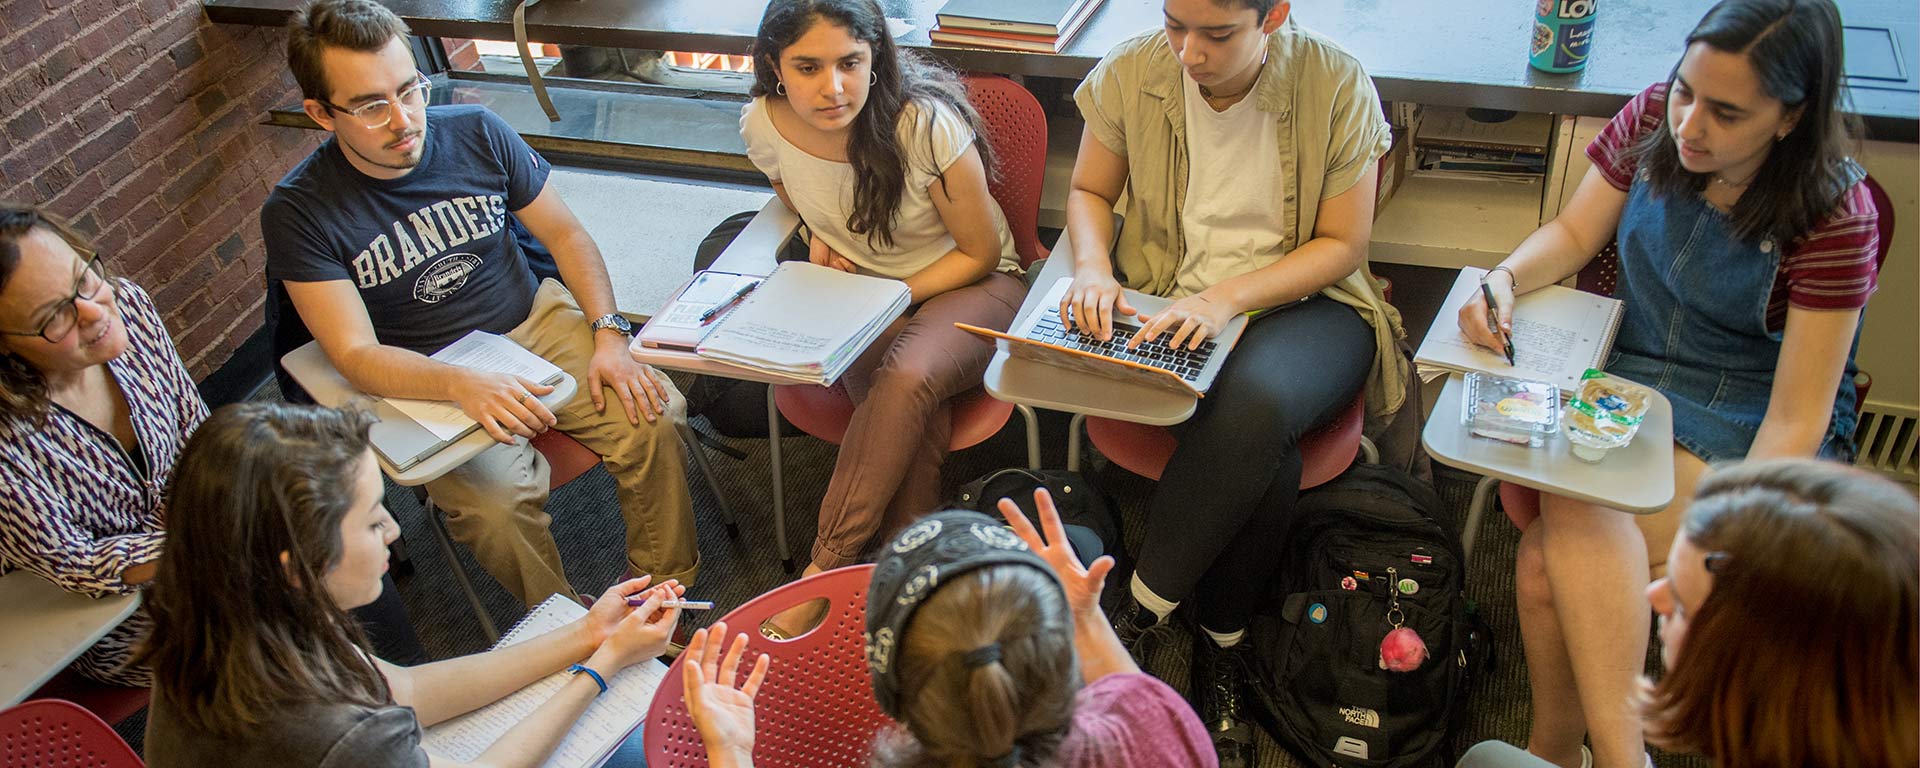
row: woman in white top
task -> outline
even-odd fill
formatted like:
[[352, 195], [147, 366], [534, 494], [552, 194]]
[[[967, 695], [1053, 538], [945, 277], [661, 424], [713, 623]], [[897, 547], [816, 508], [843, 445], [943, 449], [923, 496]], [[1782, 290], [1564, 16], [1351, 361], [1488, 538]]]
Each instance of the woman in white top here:
[[[774, 0], [765, 11], [754, 47], [756, 78], [752, 101], [742, 109], [741, 130], [751, 161], [766, 174], [779, 197], [807, 223], [810, 262], [855, 273], [902, 279], [911, 290], [913, 307], [871, 346], [841, 380], [856, 406], [822, 507], [808, 574], [854, 563], [878, 534], [936, 510], [940, 469], [950, 438], [948, 399], [980, 383], [992, 347], [954, 328], [955, 321], [1004, 330], [1023, 300], [1024, 286], [1005, 218], [987, 188], [992, 155], [957, 78], [894, 46], [881, 8], [871, 0]], [[811, 616], [782, 616], [765, 628], [772, 633], [799, 631]]]

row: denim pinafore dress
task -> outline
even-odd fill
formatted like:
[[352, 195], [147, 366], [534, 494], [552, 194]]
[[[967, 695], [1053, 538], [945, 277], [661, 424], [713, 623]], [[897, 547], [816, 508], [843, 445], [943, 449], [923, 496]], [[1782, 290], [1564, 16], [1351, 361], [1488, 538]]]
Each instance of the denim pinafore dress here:
[[[1732, 235], [1727, 217], [1698, 194], [1658, 195], [1641, 171], [1632, 182], [1616, 237], [1620, 261], [1618, 296], [1626, 309], [1605, 371], [1657, 389], [1672, 402], [1675, 441], [1707, 462], [1737, 460], [1747, 455], [1767, 410], [1784, 333], [1766, 328], [1767, 308], [1784, 249], [1771, 240], [1751, 244]], [[1820, 456], [1850, 460], [1855, 419], [1854, 355], [1858, 342], [1857, 328]]]

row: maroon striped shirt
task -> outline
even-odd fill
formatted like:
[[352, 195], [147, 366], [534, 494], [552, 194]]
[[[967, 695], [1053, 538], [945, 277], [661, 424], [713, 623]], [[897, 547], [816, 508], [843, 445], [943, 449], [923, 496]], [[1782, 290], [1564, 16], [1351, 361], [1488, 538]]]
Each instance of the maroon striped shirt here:
[[[1856, 310], [1864, 307], [1877, 285], [1878, 212], [1864, 180], [1848, 187], [1833, 208], [1808, 232], [1789, 244], [1769, 299], [1766, 320], [1769, 331], [1784, 330], [1788, 306], [1812, 310]], [[1663, 81], [1648, 87], [1621, 110], [1587, 148], [1587, 155], [1610, 184], [1625, 192], [1637, 173], [1637, 162], [1630, 149], [1647, 135], [1664, 127], [1668, 85]]]

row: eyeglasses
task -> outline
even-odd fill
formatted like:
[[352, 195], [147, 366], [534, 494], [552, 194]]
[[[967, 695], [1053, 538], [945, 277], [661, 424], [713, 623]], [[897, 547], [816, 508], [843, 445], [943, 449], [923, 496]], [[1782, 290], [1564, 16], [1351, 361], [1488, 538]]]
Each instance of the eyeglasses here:
[[103, 257], [96, 254], [86, 254], [87, 259], [75, 279], [74, 289], [70, 297], [57, 306], [37, 330], [24, 332], [16, 331], [0, 331], [0, 335], [29, 336], [38, 336], [50, 344], [57, 344], [74, 331], [78, 324], [77, 311], [77, 302], [82, 299], [93, 300], [107, 284], [110, 276]]
[[[383, 128], [391, 122], [393, 101], [386, 99], [377, 99], [352, 109], [345, 108], [324, 100], [319, 102], [330, 110], [349, 114], [368, 129]], [[416, 75], [416, 80], [398, 93], [398, 102], [410, 112], [418, 113], [423, 111], [429, 99], [432, 85], [424, 76]]]

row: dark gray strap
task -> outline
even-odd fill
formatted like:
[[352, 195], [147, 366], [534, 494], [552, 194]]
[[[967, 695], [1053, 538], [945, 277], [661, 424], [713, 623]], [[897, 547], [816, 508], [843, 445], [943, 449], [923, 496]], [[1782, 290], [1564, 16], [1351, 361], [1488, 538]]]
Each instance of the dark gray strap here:
[[531, 55], [525, 23], [525, 13], [527, 8], [537, 3], [540, 0], [521, 0], [515, 6], [513, 14], [513, 28], [518, 52], [535, 95], [550, 122], [558, 122], [560, 117], [550, 98], [542, 78]]

